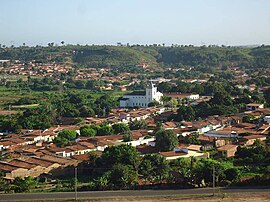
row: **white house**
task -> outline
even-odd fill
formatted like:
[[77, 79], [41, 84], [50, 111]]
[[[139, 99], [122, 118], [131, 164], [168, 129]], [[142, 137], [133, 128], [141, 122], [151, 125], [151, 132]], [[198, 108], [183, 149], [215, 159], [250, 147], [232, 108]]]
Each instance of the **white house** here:
[[187, 99], [192, 100], [196, 100], [200, 99], [200, 95], [198, 94], [191, 94], [183, 93], [175, 92], [177, 93], [173, 92], [169, 92], [171, 93], [165, 93], [165, 96], [181, 100], [186, 98]]
[[261, 104], [251, 103], [246, 105], [246, 110], [252, 111], [253, 110], [257, 110], [263, 108], [264, 108], [264, 104]]
[[270, 116], [265, 116], [264, 119], [265, 122], [270, 123]]
[[222, 130], [211, 130], [213, 131], [209, 131], [204, 134], [205, 136], [219, 138], [234, 138], [238, 137], [238, 135], [236, 131]]
[[154, 101], [160, 102], [160, 100], [163, 95], [162, 93], [157, 91], [157, 87], [151, 82], [150, 81], [146, 88], [146, 91], [135, 91], [129, 94], [124, 95], [122, 99], [120, 101], [120, 107], [126, 108], [127, 107], [144, 107], [144, 108], [148, 107], [148, 104]]
[[[145, 136], [140, 137], [139, 139], [130, 141], [129, 142], [125, 142], [125, 144], [130, 145], [134, 147], [141, 145], [149, 145], [150, 142], [153, 142], [155, 141], [155, 137], [147, 138], [145, 140]], [[154, 143], [150, 143], [152, 144]]]

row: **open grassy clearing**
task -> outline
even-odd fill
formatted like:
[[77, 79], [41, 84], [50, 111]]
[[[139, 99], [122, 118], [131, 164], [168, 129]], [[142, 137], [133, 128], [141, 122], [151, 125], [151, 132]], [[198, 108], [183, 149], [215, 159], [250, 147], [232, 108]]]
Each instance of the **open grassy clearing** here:
[[[21, 90], [17, 88], [8, 88], [4, 86], [0, 86], [0, 110], [3, 109], [7, 109], [9, 103], [13, 103], [17, 101], [21, 98], [27, 98], [40, 100], [43, 99], [47, 99], [49, 94], [69, 92], [80, 93], [89, 95], [96, 99], [102, 96], [103, 95], [107, 94], [111, 96], [115, 99], [117, 99], [130, 92], [132, 91], [119, 91], [107, 90], [95, 91], [83, 89], [70, 89], [66, 91], [59, 92], [55, 91], [43, 91], [45, 92], [39, 91], [29, 91], [22, 89]], [[34, 106], [30, 105], [31, 106], [24, 106], [24, 108], [29, 108], [36, 107], [38, 106]]]

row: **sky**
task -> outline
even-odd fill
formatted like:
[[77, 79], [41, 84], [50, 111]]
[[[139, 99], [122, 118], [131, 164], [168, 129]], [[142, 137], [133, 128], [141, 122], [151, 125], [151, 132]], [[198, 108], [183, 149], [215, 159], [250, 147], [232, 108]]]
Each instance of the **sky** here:
[[62, 40], [67, 44], [116, 44], [117, 42], [135, 44], [160, 44], [165, 43], [165, 45], [177, 44], [210, 45], [247, 45], [270, 44], [270, 0], [0, 0], [0, 44], [20, 46], [24, 43], [29, 46], [38, 45], [47, 45], [50, 41], [59, 44]]

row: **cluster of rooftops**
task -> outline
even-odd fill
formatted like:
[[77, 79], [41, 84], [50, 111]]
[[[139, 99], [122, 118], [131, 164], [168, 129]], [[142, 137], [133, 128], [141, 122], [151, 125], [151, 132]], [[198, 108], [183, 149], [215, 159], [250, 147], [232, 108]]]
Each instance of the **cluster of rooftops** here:
[[[52, 127], [45, 130], [23, 130], [18, 134], [9, 134], [0, 136], [0, 151], [9, 157], [0, 161], [0, 171], [4, 172], [6, 179], [13, 179], [18, 176], [22, 177], [31, 176], [36, 177], [40, 175], [58, 171], [70, 166], [76, 166], [80, 162], [88, 160], [88, 154], [92, 152], [100, 156], [106, 147], [123, 144], [128, 144], [136, 147], [137, 151], [143, 155], [149, 153], [158, 153], [163, 156], [168, 160], [179, 158], [187, 158], [193, 156], [200, 158], [208, 157], [207, 149], [216, 148], [223, 155], [230, 157], [234, 156], [236, 150], [239, 145], [252, 145], [256, 139], [264, 141], [270, 129], [270, 125], [266, 115], [270, 113], [270, 108], [259, 108], [255, 110], [232, 116], [210, 116], [203, 120], [190, 122], [184, 121], [180, 122], [168, 121], [165, 119], [175, 111], [162, 108], [144, 108], [136, 110], [118, 109], [113, 110], [113, 114], [118, 114], [118, 122], [127, 123], [134, 120], [144, 120], [147, 124], [147, 129], [132, 130], [130, 134], [133, 140], [128, 141], [124, 141], [124, 135], [121, 134], [108, 136], [83, 137], [79, 137], [73, 145], [61, 148], [56, 146], [53, 141], [60, 131], [67, 129], [76, 131], [80, 135], [80, 126], [74, 125], [64, 125]], [[186, 144], [179, 142], [173, 151], [163, 152], [159, 152], [155, 146], [155, 137], [153, 134], [158, 122], [162, 122], [162, 127], [166, 130], [173, 130], [176, 136], [181, 136], [185, 137], [197, 133], [200, 144]], [[265, 117], [265, 122], [261, 124], [243, 123], [242, 120], [245, 115], [252, 115], [255, 117]], [[97, 123], [90, 119], [88, 123], [95, 124], [100, 124], [103, 122], [108, 122], [108, 120], [101, 120]], [[110, 124], [114, 124], [113, 120]]]

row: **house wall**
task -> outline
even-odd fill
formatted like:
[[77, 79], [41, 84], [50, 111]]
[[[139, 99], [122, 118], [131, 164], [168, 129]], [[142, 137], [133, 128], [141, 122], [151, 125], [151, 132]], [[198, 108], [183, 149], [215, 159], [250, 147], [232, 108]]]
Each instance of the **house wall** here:
[[219, 151], [219, 154], [222, 156], [224, 156], [228, 158], [230, 157], [234, 157], [237, 150], [237, 146], [236, 148], [230, 149], [226, 151]]
[[203, 134], [211, 130], [213, 128], [209, 125], [207, 126], [206, 126], [197, 130], [199, 132], [197, 133]]
[[33, 177], [37, 177], [44, 173], [46, 170], [46, 168], [41, 166], [36, 166], [36, 167], [29, 169], [29, 176]]
[[260, 108], [264, 108], [264, 105], [259, 105], [261, 106], [246, 106], [246, 110], [256, 110]]
[[27, 177], [29, 176], [29, 172], [28, 169], [20, 168], [17, 169], [9, 173], [6, 173], [6, 177], [14, 178], [19, 177], [23, 177], [21, 178]]
[[233, 149], [231, 149], [227, 151], [227, 157], [231, 157], [235, 156], [235, 154], [237, 150], [237, 148]]
[[239, 136], [237, 134], [227, 133], [218, 133], [215, 131], [209, 131], [207, 132], [203, 135], [211, 137], [215, 137], [220, 138], [218, 137], [227, 138], [234, 138]]
[[60, 166], [61, 168], [61, 165], [57, 163], [55, 163], [45, 169], [44, 173], [48, 173], [55, 169], [59, 168]]
[[194, 100], [199, 99], [199, 94], [195, 94], [187, 96], [188, 99], [190, 99]]
[[[246, 141], [245, 146], [248, 146], [253, 145], [256, 139], [250, 139]], [[266, 137], [262, 138], [256, 138], [261, 141], [267, 140], [266, 139]]]
[[154, 136], [153, 138], [144, 139], [140, 139], [133, 141], [126, 142], [124, 143], [135, 147], [140, 145], [147, 144], [147, 146], [149, 142], [155, 141], [155, 140]]
[[216, 140], [215, 143], [215, 147], [220, 147], [225, 145], [226, 144], [225, 140]]
[[264, 119], [265, 122], [270, 123], [270, 116], [265, 116]]
[[173, 156], [169, 157], [165, 157], [166, 160], [174, 160], [182, 157], [184, 156]]

